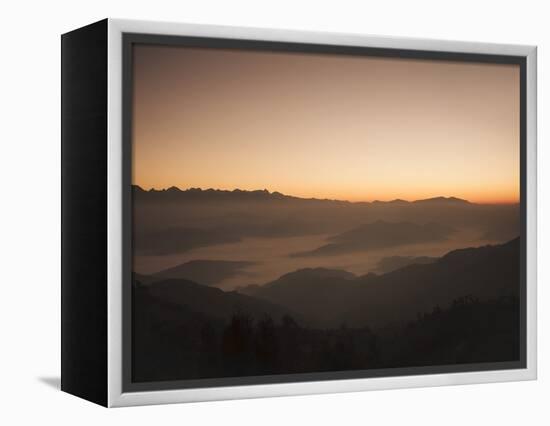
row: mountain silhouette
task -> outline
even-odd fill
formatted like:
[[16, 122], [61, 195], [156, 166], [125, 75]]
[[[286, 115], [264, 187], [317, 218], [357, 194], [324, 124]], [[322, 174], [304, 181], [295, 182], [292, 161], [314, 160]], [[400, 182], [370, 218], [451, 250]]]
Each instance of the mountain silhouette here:
[[444, 306], [454, 299], [469, 296], [483, 301], [504, 297], [519, 297], [520, 269], [520, 250], [519, 237], [507, 243], [500, 245], [461, 249], [450, 252], [433, 263], [411, 265], [377, 277], [377, 287], [365, 286], [359, 299], [363, 301], [358, 307], [350, 309], [343, 317], [348, 321], [357, 324], [379, 325], [413, 318], [419, 312], [425, 312], [436, 306]]
[[420, 203], [440, 203], [469, 204], [469, 201], [455, 197], [447, 197], [441, 196], [424, 199], [409, 201], [401, 199], [396, 199], [388, 201], [375, 200], [371, 202], [365, 201], [361, 201], [353, 203], [346, 200], [298, 197], [284, 194], [277, 191], [270, 192], [268, 189], [248, 190], [235, 189], [233, 190], [225, 190], [210, 188], [206, 189], [198, 188], [181, 189], [175, 186], [162, 189], [155, 189], [145, 190], [137, 185], [132, 185], [132, 195], [141, 199], [154, 200], [201, 200], [205, 201], [210, 200], [278, 200], [301, 201], [336, 203], [367, 204], [371, 203], [380, 204], [397, 204]]
[[430, 203], [434, 204], [437, 203], [458, 204], [470, 204], [470, 202], [466, 200], [455, 197], [448, 197], [438, 196], [440, 197], [435, 197], [426, 199], [422, 199], [413, 201], [413, 203], [423, 203], [425, 204]]
[[363, 251], [400, 246], [409, 244], [413, 244], [442, 241], [448, 238], [455, 231], [451, 227], [435, 223], [429, 223], [422, 225], [409, 222], [403, 222], [393, 223], [380, 220], [375, 222], [362, 225], [337, 235], [333, 236], [328, 239], [330, 243], [310, 251], [292, 254], [296, 257], [319, 256], [336, 255], [359, 251]]
[[435, 257], [421, 256], [389, 256], [381, 259], [377, 264], [375, 271], [379, 274], [384, 274], [401, 268], [407, 266], [415, 264], [424, 264], [433, 263], [439, 259]]
[[177, 253], [183, 253], [197, 248], [220, 244], [236, 243], [241, 241], [241, 236], [236, 232], [230, 228], [220, 228], [216, 227], [210, 228], [196, 228], [184, 226], [171, 226], [165, 227], [155, 224], [153, 228], [136, 226], [134, 234], [134, 250], [137, 255], [152, 255], [159, 256]]
[[254, 297], [268, 300], [302, 314], [312, 322], [326, 326], [338, 326], [341, 322], [356, 326], [375, 326], [412, 319], [419, 312], [425, 312], [437, 305], [443, 306], [460, 297], [471, 296], [484, 300], [506, 296], [518, 296], [519, 284], [519, 238], [502, 245], [454, 250], [432, 263], [410, 265], [382, 275], [369, 274], [355, 279], [350, 278], [294, 274], [287, 274], [279, 279], [261, 286], [248, 289]]
[[315, 268], [303, 268], [286, 274], [280, 277], [276, 282], [293, 282], [298, 280], [305, 281], [324, 279], [340, 279], [351, 280], [356, 278], [356, 275], [347, 271], [339, 269], [333, 269], [319, 267]]
[[189, 312], [206, 315], [217, 320], [227, 320], [237, 312], [244, 312], [258, 318], [268, 315], [274, 318], [280, 318], [291, 313], [289, 309], [277, 305], [269, 301], [256, 299], [233, 291], [225, 292], [217, 288], [204, 285], [186, 279], [168, 279], [154, 282], [149, 285], [141, 285], [138, 281], [136, 285], [137, 291], [144, 295], [155, 304], [165, 304], [183, 308]]
[[132, 190], [133, 196], [145, 200], [161, 200], [170, 201], [179, 200], [208, 201], [220, 201], [227, 200], [232, 201], [236, 200], [247, 201], [278, 200], [309, 200], [301, 198], [285, 195], [277, 191], [271, 192], [266, 189], [249, 191], [238, 189], [230, 190], [191, 188], [183, 190], [175, 186], [159, 190], [155, 189], [145, 190], [136, 185], [132, 185]]
[[[294, 289], [299, 290], [303, 296], [307, 296], [307, 292], [312, 291], [314, 292], [319, 291], [323, 283], [325, 283], [330, 286], [341, 281], [348, 281], [357, 279], [356, 275], [348, 271], [337, 269], [319, 268], [304, 268], [283, 275], [276, 280], [263, 285], [252, 285], [240, 287], [236, 290], [240, 293], [253, 296], [258, 295], [268, 299], [278, 300], [280, 293], [283, 303], [288, 304], [288, 300], [286, 300], [286, 293], [292, 293]], [[302, 295], [295, 294], [291, 296], [298, 298]]]
[[[247, 191], [191, 188], [181, 189], [175, 187], [159, 190], [146, 190], [134, 185], [132, 192], [134, 252], [139, 256], [159, 256], [185, 253], [198, 248], [241, 243], [247, 238], [279, 238], [324, 235], [337, 236], [357, 227], [360, 232], [365, 225], [379, 221], [394, 223], [408, 223], [420, 226], [433, 223], [484, 237], [487, 242], [504, 242], [519, 231], [519, 205], [494, 205], [476, 204], [453, 197], [436, 197], [423, 200], [409, 201], [398, 199], [390, 201], [358, 202], [304, 198], [263, 190]], [[366, 249], [359, 243], [347, 241], [343, 245], [328, 241], [337, 245], [318, 249], [323, 254], [349, 252]], [[377, 242], [364, 243], [375, 247], [384, 246], [379, 237]], [[425, 241], [421, 238], [410, 238], [415, 241]], [[304, 255], [318, 255], [315, 251]], [[394, 246], [392, 241], [385, 246]], [[425, 233], [429, 235], [431, 231], [427, 229]]]
[[191, 281], [197, 282], [201, 284], [210, 286], [218, 284], [224, 280], [239, 275], [248, 267], [254, 264], [253, 262], [243, 261], [211, 260], [191, 260], [191, 261], [157, 272], [151, 275], [149, 281], [156, 281], [164, 279], [185, 279]]
[[323, 326], [331, 322], [326, 319], [348, 310], [350, 305], [355, 306], [358, 302], [352, 300], [360, 294], [360, 288], [365, 282], [376, 278], [372, 276], [360, 281], [355, 275], [343, 270], [333, 270], [321, 268], [312, 268], [299, 270], [284, 275], [276, 280], [260, 286], [248, 286], [237, 291], [284, 306], [295, 312], [298, 312], [313, 323]]

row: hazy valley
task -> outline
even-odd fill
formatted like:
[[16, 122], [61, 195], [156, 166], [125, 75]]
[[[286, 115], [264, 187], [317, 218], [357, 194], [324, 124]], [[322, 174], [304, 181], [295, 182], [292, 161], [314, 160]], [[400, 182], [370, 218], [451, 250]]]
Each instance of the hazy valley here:
[[[134, 186], [134, 271], [149, 275], [191, 262], [204, 261], [230, 262], [240, 266], [214, 284], [225, 289], [233, 289], [239, 286], [269, 282], [284, 274], [298, 269], [321, 267], [346, 270], [358, 275], [380, 271], [380, 265], [394, 257], [439, 257], [454, 249], [506, 242], [519, 235], [519, 205], [481, 205], [454, 198], [437, 198], [412, 202], [400, 200], [387, 202], [357, 203], [329, 200], [303, 199], [265, 191], [224, 191], [195, 189], [184, 191], [174, 188], [162, 191], [146, 191]], [[228, 263], [223, 268], [233, 268]]]

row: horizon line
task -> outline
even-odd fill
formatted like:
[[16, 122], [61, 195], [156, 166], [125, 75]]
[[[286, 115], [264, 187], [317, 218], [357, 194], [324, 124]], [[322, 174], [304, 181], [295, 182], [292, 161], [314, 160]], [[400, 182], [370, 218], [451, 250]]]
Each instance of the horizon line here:
[[412, 203], [426, 201], [434, 201], [436, 200], [461, 202], [469, 204], [488, 205], [509, 205], [520, 204], [520, 200], [514, 201], [508, 200], [504, 201], [476, 202], [463, 198], [452, 196], [437, 195], [425, 198], [408, 199], [399, 197], [385, 200], [378, 199], [366, 200], [357, 200], [353, 201], [348, 199], [338, 198], [328, 198], [308, 197], [291, 195], [278, 191], [271, 191], [267, 189], [246, 190], [238, 188], [230, 189], [191, 187], [183, 189], [175, 185], [159, 189], [152, 186], [146, 189], [140, 185], [132, 183], [132, 186], [144, 192], [166, 192], [170, 191], [187, 192], [193, 191], [200, 192], [205, 192], [209, 191], [231, 193], [263, 193], [273, 195], [306, 200], [344, 202], [354, 204], [369, 203], [367, 204], [378, 203], [395, 203], [399, 202], [408, 203]]

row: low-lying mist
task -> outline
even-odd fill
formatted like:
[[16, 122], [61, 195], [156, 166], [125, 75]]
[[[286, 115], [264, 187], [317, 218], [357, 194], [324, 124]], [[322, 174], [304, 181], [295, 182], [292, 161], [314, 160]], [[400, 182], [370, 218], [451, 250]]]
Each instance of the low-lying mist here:
[[[197, 261], [239, 262], [239, 267], [227, 274], [215, 274], [220, 278], [209, 284], [228, 290], [252, 284], [262, 285], [297, 269], [319, 267], [345, 270], [358, 275], [383, 272], [382, 265], [391, 258], [437, 258], [454, 249], [504, 242], [519, 235], [519, 205], [482, 205], [451, 198], [439, 198], [417, 202], [397, 202], [351, 203], [343, 201], [301, 199], [264, 191], [249, 192], [205, 191], [159, 191], [149, 192], [134, 190], [133, 210], [134, 246], [133, 270], [148, 275]], [[227, 267], [227, 263], [210, 262], [202, 268]]]

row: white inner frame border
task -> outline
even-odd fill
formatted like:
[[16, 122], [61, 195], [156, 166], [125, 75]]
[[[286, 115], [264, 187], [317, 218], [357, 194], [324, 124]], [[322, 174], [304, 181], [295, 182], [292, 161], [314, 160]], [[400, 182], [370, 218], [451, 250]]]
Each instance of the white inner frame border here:
[[[495, 44], [376, 36], [336, 33], [220, 26], [130, 20], [108, 19], [108, 184], [107, 230], [108, 274], [108, 407], [267, 397], [435, 386], [530, 380], [537, 378], [537, 288], [537, 151], [536, 143], [537, 121], [537, 84], [536, 61], [537, 51], [535, 46]], [[526, 305], [527, 313], [527, 368], [521, 369], [372, 378], [301, 382], [133, 392], [123, 392], [122, 353], [122, 163], [122, 33], [136, 33], [166, 35], [208, 37], [350, 46], [518, 56], [526, 57], [527, 98], [526, 113], [527, 141], [526, 154], [527, 250], [526, 279], [527, 289]]]

